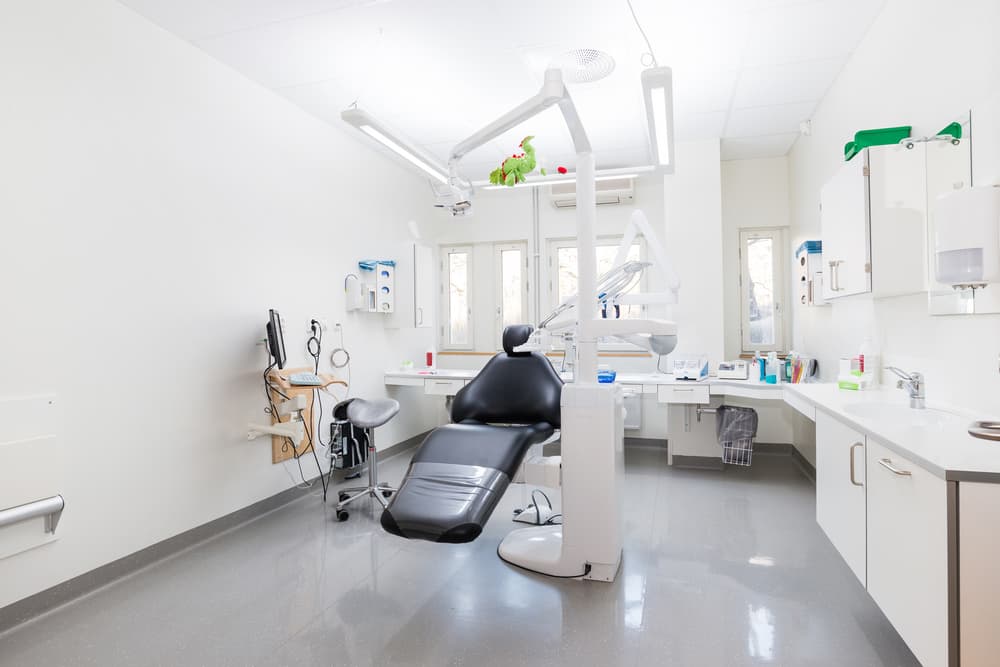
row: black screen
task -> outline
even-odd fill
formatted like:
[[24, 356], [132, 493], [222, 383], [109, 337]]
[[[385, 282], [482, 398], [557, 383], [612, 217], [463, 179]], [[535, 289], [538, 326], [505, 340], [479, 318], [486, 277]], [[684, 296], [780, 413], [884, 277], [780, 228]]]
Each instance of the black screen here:
[[279, 315], [273, 308], [269, 312], [269, 321], [267, 325], [268, 348], [271, 356], [279, 369], [283, 369], [286, 361], [286, 356], [280, 319]]

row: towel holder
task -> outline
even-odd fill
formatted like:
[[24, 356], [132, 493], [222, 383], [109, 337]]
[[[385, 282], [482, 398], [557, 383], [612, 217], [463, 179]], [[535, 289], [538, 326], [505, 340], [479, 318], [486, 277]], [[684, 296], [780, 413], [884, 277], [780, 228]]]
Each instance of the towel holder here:
[[60, 494], [51, 497], [9, 508], [0, 510], [0, 528], [8, 526], [42, 516], [45, 516], [45, 532], [54, 534], [65, 505], [64, 499]]

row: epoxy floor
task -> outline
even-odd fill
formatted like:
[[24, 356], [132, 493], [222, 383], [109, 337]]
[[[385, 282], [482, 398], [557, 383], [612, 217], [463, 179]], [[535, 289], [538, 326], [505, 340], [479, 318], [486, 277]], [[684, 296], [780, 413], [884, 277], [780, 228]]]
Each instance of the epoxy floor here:
[[[379, 529], [374, 503], [355, 507], [348, 523], [337, 523], [331, 506], [311, 495], [106, 588], [0, 637], [0, 665], [129, 665], [677, 665], [687, 667], [752, 665], [835, 666], [918, 665], [916, 661], [815, 523], [814, 488], [788, 456], [756, 455], [751, 468], [714, 472], [668, 469], [663, 449], [629, 447], [627, 451], [627, 540], [623, 568], [614, 584], [552, 580], [505, 565], [494, 553], [500, 540], [512, 528], [511, 509], [522, 504], [523, 487], [513, 484], [481, 537], [467, 546], [405, 541]], [[406, 456], [384, 462], [382, 480], [396, 482], [405, 470]]]

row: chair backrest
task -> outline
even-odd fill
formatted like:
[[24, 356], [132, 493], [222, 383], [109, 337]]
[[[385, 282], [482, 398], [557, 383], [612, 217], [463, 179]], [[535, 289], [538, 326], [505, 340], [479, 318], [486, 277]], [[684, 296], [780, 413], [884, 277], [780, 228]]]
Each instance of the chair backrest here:
[[556, 428], [560, 427], [560, 402], [563, 383], [549, 360], [540, 352], [514, 352], [514, 347], [525, 343], [533, 330], [530, 325], [513, 325], [505, 328], [503, 335], [503, 352], [493, 357], [472, 381], [458, 392], [452, 404], [452, 421], [459, 422], [470, 420], [485, 423], [510, 424], [532, 424], [547, 422]]

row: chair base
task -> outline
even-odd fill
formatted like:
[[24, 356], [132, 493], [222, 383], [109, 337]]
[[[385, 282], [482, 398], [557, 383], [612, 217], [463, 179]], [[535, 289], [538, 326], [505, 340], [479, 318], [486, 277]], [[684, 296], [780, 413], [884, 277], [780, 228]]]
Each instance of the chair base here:
[[398, 489], [386, 483], [377, 483], [375, 486], [355, 487], [344, 489], [339, 491], [339, 501], [336, 507], [338, 512], [352, 502], [369, 495], [375, 498], [382, 504], [383, 508], [388, 507], [387, 497], [398, 491]]

